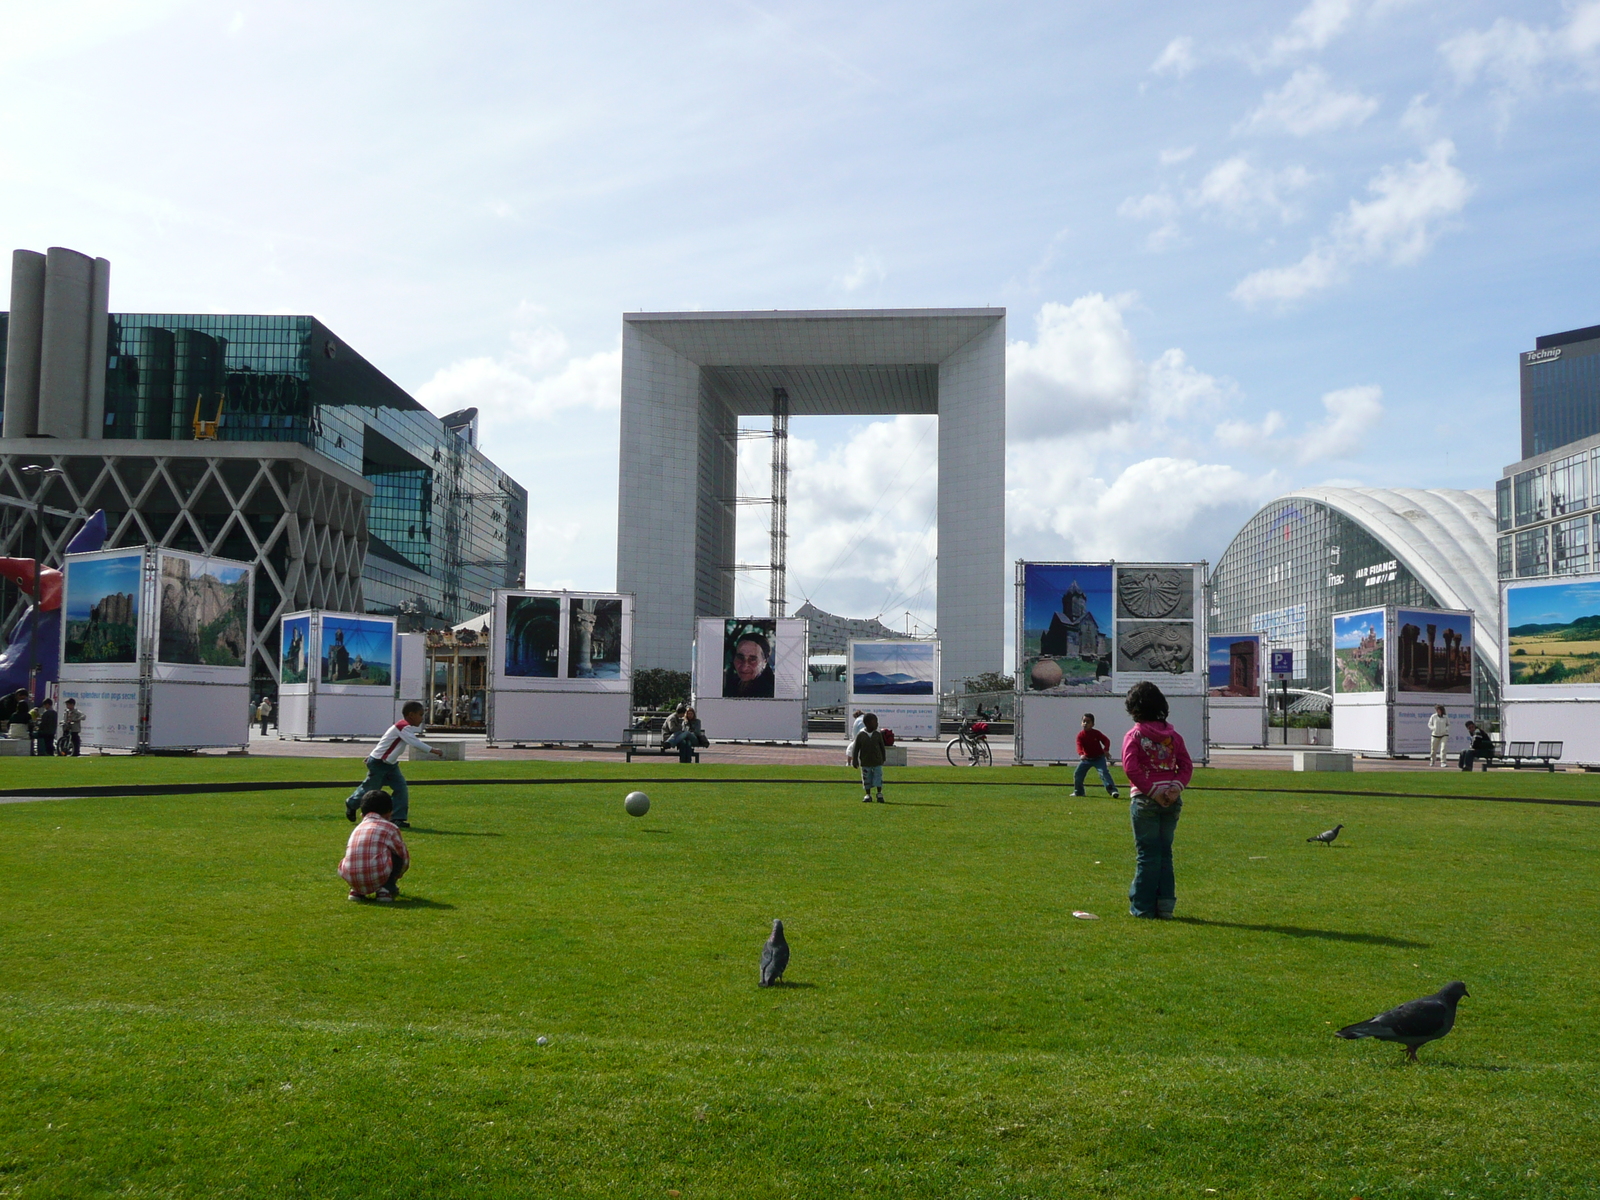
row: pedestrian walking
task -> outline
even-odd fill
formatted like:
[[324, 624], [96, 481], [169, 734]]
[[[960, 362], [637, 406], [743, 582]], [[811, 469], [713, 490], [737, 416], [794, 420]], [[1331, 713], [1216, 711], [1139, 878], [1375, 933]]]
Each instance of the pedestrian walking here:
[[67, 749], [71, 756], [81, 756], [81, 733], [84, 720], [84, 713], [77, 705], [76, 698], [67, 698], [61, 720], [63, 735], [67, 743]]
[[39, 756], [52, 756], [55, 752], [54, 745], [58, 727], [58, 715], [55, 710], [53, 700], [46, 697], [36, 711], [34, 730], [34, 755]]
[[1168, 722], [1169, 708], [1166, 698], [1156, 685], [1147, 681], [1135, 684], [1126, 697], [1125, 707], [1136, 723], [1123, 738], [1122, 764], [1131, 786], [1130, 814], [1136, 847], [1136, 871], [1129, 890], [1131, 916], [1144, 918], [1168, 918], [1174, 915], [1176, 900], [1172, 847], [1182, 806], [1182, 794], [1192, 775], [1193, 766], [1182, 737]]
[[1082, 728], [1076, 739], [1076, 745], [1080, 758], [1074, 777], [1074, 797], [1085, 796], [1084, 785], [1089, 769], [1096, 769], [1109, 795], [1118, 799], [1119, 793], [1109, 770], [1108, 757], [1111, 741], [1095, 727], [1095, 715], [1086, 712], [1081, 719]]
[[269, 695], [263, 695], [256, 709], [255, 716], [259, 723], [261, 736], [265, 737], [268, 733], [268, 723], [273, 711], [273, 703]]
[[1428, 719], [1427, 723], [1430, 736], [1430, 766], [1446, 767], [1446, 748], [1449, 731], [1449, 724], [1445, 706], [1439, 705]]

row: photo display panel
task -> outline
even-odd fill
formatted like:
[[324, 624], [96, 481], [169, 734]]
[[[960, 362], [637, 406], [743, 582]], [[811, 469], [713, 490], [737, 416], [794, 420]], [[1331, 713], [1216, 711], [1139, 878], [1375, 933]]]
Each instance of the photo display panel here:
[[1332, 619], [1332, 632], [1334, 652], [1333, 675], [1333, 689], [1336, 696], [1386, 696], [1387, 613], [1384, 607], [1334, 615]]
[[876, 702], [917, 703], [937, 704], [939, 684], [939, 643], [929, 640], [875, 640], [850, 640], [848, 648], [848, 693], [852, 704], [868, 704]]
[[309, 685], [311, 677], [311, 616], [308, 612], [283, 617], [280, 629], [280, 686], [294, 686]]
[[1565, 580], [1534, 583], [1507, 582], [1503, 585], [1502, 620], [1502, 678], [1505, 696], [1546, 700], [1600, 698], [1600, 575]]
[[1025, 691], [1061, 695], [1111, 694], [1114, 579], [1112, 565], [1105, 563], [1074, 564], [1023, 563], [1022, 568], [1022, 594], [1018, 624], [1018, 678]]
[[1260, 699], [1262, 692], [1263, 651], [1262, 646], [1263, 636], [1259, 633], [1217, 634], [1208, 636], [1207, 691], [1209, 696], [1218, 699]]
[[380, 689], [393, 690], [395, 621], [389, 619], [338, 613], [322, 612], [319, 622], [317, 676], [318, 691], [325, 693], [360, 693]]
[[1439, 610], [1401, 607], [1395, 611], [1394, 650], [1394, 673], [1397, 702], [1465, 702], [1470, 706], [1473, 693], [1473, 613], [1462, 610]]
[[590, 692], [631, 692], [631, 651], [633, 596], [625, 594], [502, 589], [495, 592], [490, 660], [492, 687], [499, 690]]
[[140, 622], [144, 615], [142, 598], [145, 548], [67, 555], [64, 567], [62, 614], [61, 675], [62, 680], [133, 678], [139, 674]]
[[1117, 692], [1126, 692], [1133, 684], [1147, 679], [1173, 694], [1198, 694], [1206, 691], [1206, 665], [1200, 661], [1206, 646], [1199, 633], [1201, 628], [1199, 607], [1203, 591], [1203, 567], [1195, 564], [1136, 563], [1115, 565], [1116, 608], [1114, 669]]
[[166, 550], [157, 551], [157, 621], [155, 674], [158, 678], [202, 682], [247, 682], [251, 626], [253, 569], [249, 563]]

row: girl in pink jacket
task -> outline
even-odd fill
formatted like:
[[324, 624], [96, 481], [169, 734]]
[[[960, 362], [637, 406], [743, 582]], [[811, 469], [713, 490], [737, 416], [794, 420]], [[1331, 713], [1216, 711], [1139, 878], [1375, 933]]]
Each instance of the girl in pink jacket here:
[[1172, 847], [1184, 790], [1191, 778], [1193, 766], [1181, 735], [1167, 722], [1170, 706], [1157, 685], [1141, 681], [1130, 690], [1124, 703], [1135, 724], [1124, 737], [1121, 762], [1131, 785], [1130, 813], [1136, 848], [1136, 871], [1129, 891], [1131, 916], [1145, 918], [1170, 918], [1174, 913], [1176, 902]]

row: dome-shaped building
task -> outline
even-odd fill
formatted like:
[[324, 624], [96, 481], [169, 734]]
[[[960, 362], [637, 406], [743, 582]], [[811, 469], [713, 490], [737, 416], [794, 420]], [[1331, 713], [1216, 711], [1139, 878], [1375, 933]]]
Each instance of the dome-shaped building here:
[[1236, 535], [1213, 571], [1208, 626], [1214, 634], [1264, 630], [1270, 645], [1294, 649], [1295, 686], [1329, 691], [1332, 678], [1331, 619], [1334, 613], [1390, 604], [1473, 611], [1478, 711], [1487, 718], [1499, 707], [1499, 613], [1494, 496], [1491, 490], [1338, 488], [1314, 487], [1297, 490], [1264, 505]]

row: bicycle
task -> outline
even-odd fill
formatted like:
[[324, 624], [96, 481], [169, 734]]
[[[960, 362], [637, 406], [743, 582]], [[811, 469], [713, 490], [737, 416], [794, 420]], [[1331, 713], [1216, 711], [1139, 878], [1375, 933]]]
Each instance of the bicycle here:
[[947, 744], [946, 755], [951, 765], [992, 765], [992, 754], [986, 739], [988, 724], [983, 722], [966, 719], [961, 723], [957, 736]]

